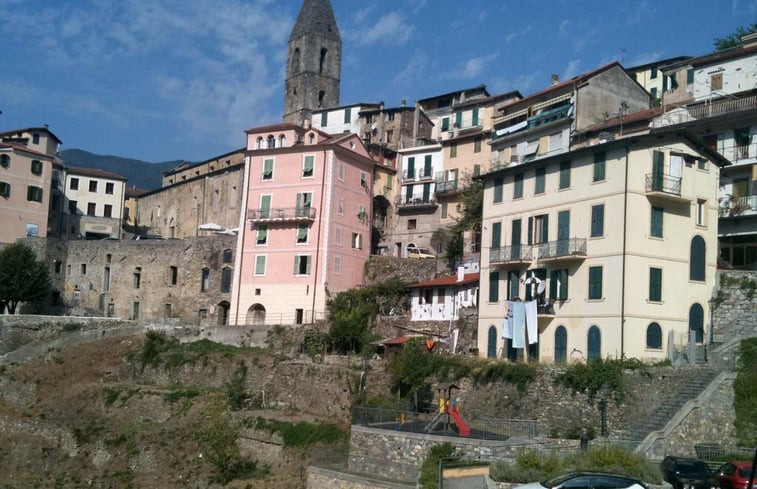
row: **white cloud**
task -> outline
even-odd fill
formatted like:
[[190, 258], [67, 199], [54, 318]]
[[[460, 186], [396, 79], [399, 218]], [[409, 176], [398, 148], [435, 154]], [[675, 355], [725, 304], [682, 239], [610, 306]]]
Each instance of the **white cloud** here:
[[566, 67], [563, 71], [561, 75], [561, 80], [566, 80], [571, 78], [581, 73], [580, 70], [581, 59], [573, 59], [568, 62]]
[[662, 51], [655, 51], [653, 52], [640, 53], [630, 59], [627, 64], [627, 67], [632, 67], [641, 65], [657, 61], [662, 59], [663, 53]]
[[405, 18], [400, 14], [396, 12], [389, 12], [380, 17], [376, 23], [372, 25], [364, 25], [350, 36], [352, 41], [359, 45], [368, 45], [376, 43], [381, 43], [393, 45], [402, 45], [408, 42], [411, 38], [415, 29], [413, 25], [407, 22]]
[[472, 79], [481, 77], [485, 70], [488, 64], [495, 60], [499, 55], [498, 51], [487, 55], [470, 58], [465, 62], [463, 67], [454, 78]]
[[509, 44], [517, 38], [520, 37], [525, 37], [532, 29], [532, 25], [526, 25], [524, 28], [516, 31], [512, 31], [505, 37], [505, 42]]
[[568, 19], [564, 19], [561, 23], [559, 29], [559, 31], [560, 35], [564, 36], [568, 36], [569, 34], [569, 30], [570, 22]]

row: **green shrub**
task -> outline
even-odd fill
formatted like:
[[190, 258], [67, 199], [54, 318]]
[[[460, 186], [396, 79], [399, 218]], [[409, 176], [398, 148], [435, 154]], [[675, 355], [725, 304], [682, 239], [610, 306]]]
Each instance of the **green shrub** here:
[[195, 364], [201, 360], [206, 361], [210, 355], [219, 355], [227, 357], [243, 353], [248, 354], [261, 354], [264, 350], [252, 347], [239, 347], [221, 344], [205, 339], [189, 343], [181, 343], [175, 338], [169, 338], [163, 332], [147, 331], [140, 357], [142, 370], [147, 366], [155, 367], [162, 364], [169, 368], [175, 368], [190, 364]]
[[191, 399], [200, 395], [200, 391], [198, 389], [190, 387], [178, 387], [170, 392], [163, 394], [163, 400], [169, 403], [175, 403], [183, 399]]
[[737, 443], [740, 446], [752, 447], [757, 446], [757, 338], [750, 338], [741, 341], [737, 377], [734, 383], [734, 408], [736, 418], [734, 424], [736, 433]]
[[71, 332], [81, 330], [84, 326], [80, 323], [67, 323], [65, 324], [64, 324], [62, 328], [61, 328], [63, 332]]
[[257, 417], [255, 423], [255, 428], [272, 433], [278, 433], [282, 438], [285, 447], [299, 447], [310, 446], [317, 443], [334, 444], [342, 442], [345, 438], [346, 434], [339, 426], [329, 423], [315, 423], [299, 422], [295, 424], [287, 422], [275, 420], [268, 420], [261, 417]]
[[234, 372], [230, 381], [224, 385], [224, 388], [229, 406], [233, 410], [238, 410], [242, 408], [248, 397], [245, 387], [246, 387], [247, 367], [244, 361], [240, 360], [235, 371]]
[[422, 489], [435, 489], [439, 487], [439, 463], [442, 458], [451, 457], [455, 450], [454, 446], [448, 442], [442, 444], [433, 446], [430, 450], [428, 455], [422, 464], [418, 481], [418, 486]]
[[239, 435], [239, 427], [233, 424], [224, 416], [213, 417], [212, 423], [197, 430], [196, 437], [202, 448], [205, 460], [213, 466], [215, 470], [213, 481], [224, 485], [235, 479], [250, 478], [267, 474], [269, 469], [265, 466], [258, 466], [258, 461], [242, 458], [240, 454], [237, 439]]
[[327, 334], [313, 331], [309, 331], [304, 334], [302, 345], [303, 352], [312, 359], [314, 359], [318, 356], [325, 354], [327, 348], [329, 343], [329, 335]]
[[113, 404], [119, 398], [121, 390], [113, 388], [106, 388], [104, 391], [103, 401], [105, 406], [109, 406]]
[[625, 397], [625, 386], [623, 372], [626, 364], [624, 360], [605, 359], [597, 358], [585, 364], [579, 363], [568, 366], [564, 372], [557, 377], [557, 381], [577, 392], [586, 392], [590, 399], [594, 399], [598, 393], [605, 391], [618, 403], [622, 402]]

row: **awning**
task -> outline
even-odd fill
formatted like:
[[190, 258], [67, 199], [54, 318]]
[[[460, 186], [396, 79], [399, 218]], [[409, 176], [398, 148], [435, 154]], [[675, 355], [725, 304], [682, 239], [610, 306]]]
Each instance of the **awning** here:
[[504, 128], [500, 129], [495, 132], [495, 137], [501, 137], [505, 135], [513, 133], [524, 128], [528, 125], [528, 121], [523, 121], [517, 124]]
[[534, 154], [538, 151], [539, 141], [537, 140], [528, 143], [523, 153], [524, 156]]

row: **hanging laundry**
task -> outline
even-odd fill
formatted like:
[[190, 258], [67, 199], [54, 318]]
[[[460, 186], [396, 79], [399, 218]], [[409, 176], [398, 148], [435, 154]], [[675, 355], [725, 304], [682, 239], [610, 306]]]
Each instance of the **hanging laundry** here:
[[504, 338], [513, 339], [513, 302], [509, 301], [505, 301], [504, 312], [503, 328], [502, 337]]
[[537, 312], [537, 301], [525, 301], [525, 313], [526, 325], [528, 336], [528, 344], [534, 344], [538, 342]]
[[525, 348], [525, 307], [523, 302], [513, 302], [513, 331], [512, 348]]

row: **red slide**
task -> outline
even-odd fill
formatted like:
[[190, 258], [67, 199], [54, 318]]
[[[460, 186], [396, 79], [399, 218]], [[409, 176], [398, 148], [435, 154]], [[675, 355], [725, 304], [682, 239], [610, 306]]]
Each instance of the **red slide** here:
[[460, 435], [465, 436], [470, 436], [470, 429], [460, 416], [456, 405], [452, 410], [448, 410], [458, 428]]

